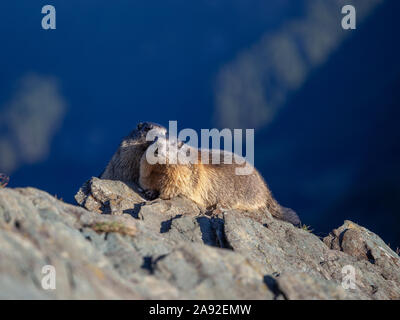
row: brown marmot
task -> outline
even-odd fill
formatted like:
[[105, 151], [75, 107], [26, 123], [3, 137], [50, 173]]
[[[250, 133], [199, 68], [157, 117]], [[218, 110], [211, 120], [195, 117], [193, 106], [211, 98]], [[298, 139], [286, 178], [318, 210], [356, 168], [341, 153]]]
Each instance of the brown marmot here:
[[[301, 221], [293, 210], [283, 207], [275, 200], [260, 173], [247, 162], [238, 164], [234, 161], [229, 164], [224, 163], [226, 151], [194, 149], [179, 141], [175, 142], [168, 138], [167, 129], [157, 124], [145, 122], [140, 124], [130, 135], [123, 140], [119, 148], [112, 158], [105, 171], [100, 177], [106, 179], [132, 181], [139, 184], [149, 198], [154, 198], [158, 196], [163, 199], [169, 199], [179, 195], [185, 196], [204, 208], [212, 208], [218, 205], [226, 209], [236, 209], [246, 211], [258, 211], [266, 210], [279, 219], [291, 222], [296, 225]], [[171, 164], [168, 152], [159, 152], [168, 148], [162, 148], [165, 144], [169, 146], [174, 145], [179, 152], [186, 152], [190, 147], [197, 157], [197, 163], [181, 163]], [[164, 160], [163, 164], [158, 163], [152, 164], [147, 160], [146, 152], [149, 146], [153, 146], [157, 144], [157, 157]], [[236, 175], [236, 168], [247, 166], [252, 167], [252, 172], [247, 175]], [[146, 141], [146, 133], [153, 129], [159, 137], [154, 141]], [[215, 152], [220, 159], [220, 164], [212, 163], [211, 159]], [[209, 158], [209, 164], [202, 163], [202, 155], [205, 151]]]

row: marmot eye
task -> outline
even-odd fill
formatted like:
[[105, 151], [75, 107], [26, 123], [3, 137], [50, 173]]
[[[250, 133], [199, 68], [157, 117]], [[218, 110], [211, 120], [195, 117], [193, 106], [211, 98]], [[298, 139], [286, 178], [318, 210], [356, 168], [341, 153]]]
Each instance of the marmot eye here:
[[143, 125], [143, 123], [139, 123], [137, 126], [137, 129], [140, 130], [142, 129]]

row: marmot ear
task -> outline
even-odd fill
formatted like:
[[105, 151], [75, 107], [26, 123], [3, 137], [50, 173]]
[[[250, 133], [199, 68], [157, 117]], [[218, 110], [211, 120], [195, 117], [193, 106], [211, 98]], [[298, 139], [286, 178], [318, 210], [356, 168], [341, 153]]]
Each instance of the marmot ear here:
[[137, 125], [137, 129], [140, 130], [141, 130], [143, 126], [143, 122], [141, 122]]

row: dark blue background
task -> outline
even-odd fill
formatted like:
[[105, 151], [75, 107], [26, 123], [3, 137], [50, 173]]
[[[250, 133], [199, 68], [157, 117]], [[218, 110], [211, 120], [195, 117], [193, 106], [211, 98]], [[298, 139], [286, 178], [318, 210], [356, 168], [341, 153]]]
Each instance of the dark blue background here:
[[[280, 30], [287, 22], [304, 16], [304, 1], [275, 0], [263, 1], [226, 0], [222, 1], [146, 1], [54, 0], [44, 1], [2, 1], [0, 7], [0, 113], [10, 99], [20, 78], [30, 72], [57, 78], [67, 107], [61, 126], [51, 140], [50, 154], [43, 161], [22, 165], [10, 174], [12, 187], [33, 186], [57, 195], [66, 201], [73, 202], [73, 196], [85, 180], [100, 173], [124, 136], [141, 120], [148, 120], [168, 125], [168, 120], [178, 120], [179, 129], [188, 128], [196, 129], [218, 127], [215, 121], [215, 83], [219, 71], [242, 51], [258, 42], [263, 35]], [[328, 60], [312, 70], [300, 88], [292, 91], [272, 122], [256, 129], [255, 165], [263, 174], [277, 199], [283, 204], [296, 210], [304, 222], [312, 227], [316, 234], [323, 236], [346, 219], [355, 221], [377, 233], [395, 249], [400, 243], [398, 199], [400, 195], [399, 137], [400, 65], [399, 27], [400, 1], [387, 0], [375, 9], [329, 56]], [[57, 29], [52, 31], [41, 30], [41, 7], [51, 3], [57, 10]]]

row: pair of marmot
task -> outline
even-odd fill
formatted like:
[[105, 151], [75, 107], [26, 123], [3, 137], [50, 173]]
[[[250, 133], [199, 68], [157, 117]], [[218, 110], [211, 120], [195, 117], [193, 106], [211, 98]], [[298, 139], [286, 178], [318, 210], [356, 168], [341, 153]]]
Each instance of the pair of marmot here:
[[[198, 156], [198, 163], [170, 163], [166, 153], [157, 155], [165, 158], [165, 163], [150, 164], [146, 156], [146, 150], [156, 142], [160, 148], [165, 144], [171, 142], [168, 138], [167, 129], [160, 125], [149, 122], [139, 124], [128, 136], [123, 139], [118, 149], [99, 178], [113, 180], [132, 181], [139, 185], [145, 192], [150, 199], [158, 196], [163, 199], [169, 199], [179, 195], [185, 196], [204, 208], [214, 207], [218, 205], [223, 208], [250, 211], [268, 210], [274, 217], [296, 224], [300, 223], [298, 216], [292, 209], [281, 207], [273, 197], [264, 180], [258, 171], [252, 167], [251, 173], [247, 175], [237, 175], [235, 170], [239, 167], [250, 166], [249, 163], [224, 163], [224, 157], [225, 151], [218, 151], [221, 160], [221, 164], [213, 164], [211, 160], [208, 165], [201, 161], [201, 154], [204, 150], [195, 150]], [[146, 137], [150, 130], [159, 137], [164, 138], [153, 141], [147, 141]], [[215, 151], [209, 151], [210, 160]], [[178, 142], [178, 149], [182, 147], [183, 142]]]

